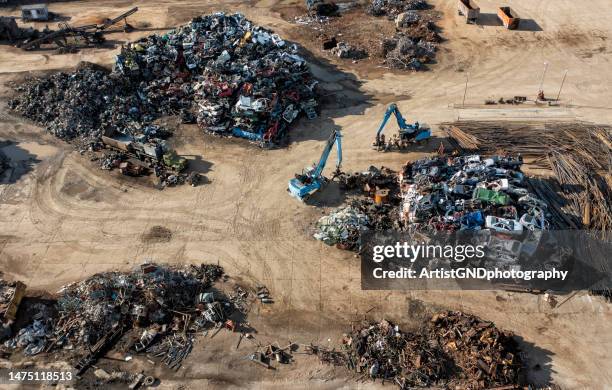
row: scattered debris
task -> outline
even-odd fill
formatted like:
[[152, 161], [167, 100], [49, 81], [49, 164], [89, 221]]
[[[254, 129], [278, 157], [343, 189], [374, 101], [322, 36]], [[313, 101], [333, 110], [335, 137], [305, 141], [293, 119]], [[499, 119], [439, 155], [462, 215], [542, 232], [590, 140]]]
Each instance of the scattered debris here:
[[270, 296], [270, 292], [266, 286], [258, 286], [257, 289], [256, 293], [257, 297], [261, 302], [261, 303], [268, 304], [274, 303], [274, 299]]
[[[321, 44], [322, 49], [337, 57], [355, 61], [367, 58], [373, 59], [380, 58], [383, 64], [393, 68], [407, 70], [425, 70], [426, 64], [434, 62], [438, 44], [441, 40], [435, 22], [440, 15], [431, 10], [425, 0], [375, 0], [367, 7], [361, 4], [341, 10], [333, 17], [310, 15], [295, 18], [295, 22], [304, 25]], [[371, 34], [361, 33], [363, 24], [370, 24], [375, 30]], [[385, 16], [389, 21], [381, 20], [380, 16]]]

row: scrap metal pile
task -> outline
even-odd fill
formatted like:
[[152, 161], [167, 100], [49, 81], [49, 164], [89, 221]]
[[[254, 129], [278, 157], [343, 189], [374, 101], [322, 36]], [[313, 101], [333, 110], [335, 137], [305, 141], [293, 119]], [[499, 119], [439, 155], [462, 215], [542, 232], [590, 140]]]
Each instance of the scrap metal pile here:
[[525, 175], [519, 170], [523, 162], [521, 157], [497, 156], [486, 158], [479, 155], [469, 155], [454, 158], [442, 157], [425, 158], [405, 165], [400, 175], [400, 182], [402, 193], [401, 218], [415, 230], [434, 231], [478, 230], [487, 228], [498, 232], [519, 235], [528, 230], [543, 230], [549, 227], [547, 204], [529, 192], [526, 188]]
[[15, 88], [19, 95], [15, 98], [9, 101], [9, 107], [24, 116], [45, 127], [46, 131], [61, 139], [68, 141], [78, 138], [84, 143], [96, 143], [103, 134], [118, 132], [136, 135], [141, 132], [146, 133], [147, 119], [157, 114], [157, 108], [137, 96], [137, 86], [112, 74], [105, 70], [92, 64], [84, 64], [73, 72], [59, 72], [43, 78], [34, 78]]
[[435, 23], [429, 14], [424, 14], [417, 11], [426, 10], [429, 6], [425, 0], [373, 0], [367, 9], [368, 14], [379, 17], [383, 16], [394, 18], [397, 31], [393, 37], [385, 39], [382, 43], [382, 53], [386, 64], [393, 68], [418, 70], [423, 69], [425, 64], [430, 63], [435, 59], [437, 46], [441, 39], [437, 33]]
[[438, 15], [425, 0], [373, 0], [368, 6], [358, 5], [347, 7], [342, 7], [335, 17], [320, 16], [316, 18], [310, 17], [296, 17], [295, 22], [304, 26], [321, 44], [322, 50], [340, 58], [351, 59], [355, 62], [367, 58], [373, 59], [377, 58], [382, 59], [381, 63], [392, 68], [406, 70], [425, 70], [427, 64], [434, 61], [441, 38], [437, 32], [436, 22]]
[[604, 234], [612, 231], [612, 184], [610, 180], [610, 155], [612, 151], [612, 128], [605, 126], [583, 123], [518, 123], [470, 122], [445, 123], [450, 140], [458, 150], [466, 152], [477, 151], [495, 153], [501, 150], [506, 153], [521, 154], [526, 162], [538, 168], [552, 171], [554, 175], [551, 179], [529, 179], [528, 184], [537, 195], [549, 205], [549, 210], [553, 217], [553, 225], [560, 229], [587, 229]]
[[338, 209], [320, 219], [316, 225], [315, 237], [330, 245], [336, 245], [342, 249], [359, 250], [361, 241], [359, 235], [365, 231], [400, 231], [430, 233], [488, 229], [492, 232], [506, 233], [518, 237], [530, 231], [548, 229], [557, 217], [549, 212], [547, 203], [536, 196], [527, 189], [528, 181], [520, 169], [523, 162], [520, 156], [494, 156], [486, 158], [479, 155], [468, 155], [459, 157], [431, 157], [407, 163], [399, 173], [386, 168], [378, 169], [372, 166], [367, 172], [340, 176], [341, 188], [348, 192], [353, 191], [348, 203], [349, 207]]
[[521, 384], [523, 363], [512, 334], [498, 329], [494, 324], [464, 313], [448, 311], [434, 315], [430, 322], [417, 332], [402, 331], [398, 325], [386, 320], [380, 322], [366, 323], [353, 329], [343, 340], [343, 349], [338, 351], [317, 347], [310, 347], [311, 353], [317, 354], [323, 362], [336, 365], [345, 365], [349, 369], [361, 375], [361, 379], [380, 379], [394, 383], [401, 389], [409, 389], [417, 387], [433, 387], [475, 389], [482, 389]]
[[289, 126], [302, 111], [310, 118], [316, 117], [316, 103], [314, 89], [316, 84], [303, 58], [297, 54], [297, 47], [287, 43], [271, 31], [254, 24], [240, 14], [226, 15], [222, 12], [197, 18], [190, 23], [162, 36], [154, 35], [142, 39], [126, 47], [117, 58], [115, 72], [128, 79], [146, 83], [139, 93], [140, 98], [157, 106], [168, 102], [185, 117], [190, 117], [194, 108], [198, 124], [205, 130], [216, 134], [237, 136], [268, 144], [278, 144], [286, 135]]
[[379, 169], [372, 166], [367, 171], [350, 174], [343, 173], [339, 177], [341, 188], [346, 191], [357, 191], [359, 195], [349, 200], [349, 206], [337, 209], [328, 215], [320, 218], [316, 225], [315, 238], [322, 241], [328, 245], [335, 245], [343, 249], [355, 250], [359, 248], [360, 242], [360, 234], [368, 230], [380, 231], [390, 229], [399, 228], [399, 220], [397, 210], [400, 200], [397, 173], [385, 167]]
[[297, 48], [284, 42], [277, 34], [253, 24], [240, 14], [228, 15], [217, 13], [194, 19], [191, 23], [163, 35], [153, 35], [127, 45], [122, 50], [111, 73], [99, 68], [87, 67], [69, 73], [63, 72], [40, 79], [35, 79], [17, 88], [19, 95], [9, 103], [10, 107], [47, 128], [51, 133], [63, 139], [84, 138], [89, 142], [97, 142], [102, 135], [120, 134], [146, 141], [162, 134], [168, 135], [168, 131], [152, 124], [155, 119], [170, 115], [180, 115], [184, 122], [197, 121], [206, 130], [217, 134], [238, 136], [258, 141], [263, 145], [278, 144], [286, 136], [289, 124], [303, 111], [311, 118], [316, 116], [315, 84], [303, 58], [297, 55]]
[[40, 352], [60, 349], [75, 350], [79, 354], [87, 354], [76, 366], [78, 370], [84, 370], [95, 361], [95, 354], [112, 345], [126, 332], [132, 329], [138, 332], [139, 339], [131, 348], [136, 352], [149, 352], [151, 357], [160, 357], [170, 368], [178, 368], [191, 349], [195, 332], [214, 327], [220, 328], [233, 313], [240, 311], [233, 299], [210, 289], [223, 274], [223, 269], [219, 265], [204, 264], [197, 266], [167, 266], [145, 263], [133, 272], [110, 272], [97, 274], [85, 280], [65, 286], [58, 292], [55, 306], [57, 316], [42, 315], [20, 331], [17, 337], [7, 340], [4, 346], [12, 349], [23, 348], [25, 353], [32, 355]]

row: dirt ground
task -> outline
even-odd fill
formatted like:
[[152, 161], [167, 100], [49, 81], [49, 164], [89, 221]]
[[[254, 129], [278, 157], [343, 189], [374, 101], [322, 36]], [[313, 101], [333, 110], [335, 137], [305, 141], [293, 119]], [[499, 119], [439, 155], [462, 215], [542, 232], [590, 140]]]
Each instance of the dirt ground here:
[[[228, 273], [246, 285], [267, 284], [276, 302], [270, 306], [256, 306], [249, 317], [260, 341], [336, 344], [351, 320], [368, 317], [408, 323], [436, 307], [464, 310], [495, 322], [498, 327], [517, 332], [530, 359], [532, 381], [542, 384], [553, 381], [564, 389], [602, 389], [612, 387], [612, 358], [611, 306], [601, 299], [582, 293], [560, 298], [561, 304], [552, 310], [542, 296], [494, 291], [427, 291], [417, 292], [361, 291], [359, 258], [313, 240], [309, 227], [326, 208], [338, 205], [343, 199], [333, 185], [314, 197], [313, 204], [301, 204], [286, 194], [287, 179], [320, 156], [322, 142], [335, 126], [343, 129], [344, 170], [364, 170], [370, 165], [395, 167], [437, 149], [438, 139], [412, 153], [377, 153], [369, 147], [387, 104], [395, 101], [409, 121], [417, 120], [433, 125], [435, 137], [442, 137], [435, 125], [454, 119], [580, 120], [612, 124], [612, 97], [610, 1], [592, 0], [587, 4], [570, 0], [512, 0], [511, 5], [524, 20], [519, 31], [507, 31], [495, 24], [495, 1], [480, 0], [481, 25], [468, 25], [457, 15], [455, 0], [430, 0], [443, 15], [438, 23], [445, 41], [430, 72], [400, 73], [339, 60], [317, 60], [318, 52], [305, 52], [324, 91], [324, 108], [318, 120], [301, 120], [292, 130], [289, 148], [266, 151], [240, 141], [214, 138], [186, 125], [173, 140], [180, 154], [187, 155], [210, 182], [196, 188], [185, 186], [159, 191], [137, 180], [121, 178], [100, 170], [73, 149], [7, 111], [6, 100], [11, 92], [7, 83], [47, 71], [73, 67], [81, 60], [111, 64], [118, 49], [88, 49], [75, 54], [56, 55], [52, 52], [25, 52], [3, 45], [0, 54], [0, 139], [12, 141], [10, 152], [22, 158], [23, 168], [0, 187], [0, 266], [6, 275], [22, 280], [34, 289], [55, 291], [62, 285], [101, 271], [132, 268], [146, 260], [171, 263], [220, 262]], [[163, 378], [159, 388], [287, 388], [380, 388], [380, 383], [356, 383], [341, 370], [320, 366], [314, 358], [297, 355], [296, 364], [269, 372], [243, 359], [252, 350], [246, 341], [236, 350], [237, 336], [224, 332], [213, 339], [204, 337], [178, 373], [165, 373], [159, 366], [146, 368]], [[195, 15], [217, 10], [240, 11], [252, 20], [300, 43], [300, 26], [286, 22], [276, 10], [297, 3], [279, 0], [210, 2], [149, 0], [145, 1], [88, 1], [51, 3], [50, 10], [71, 17], [69, 24], [80, 25], [138, 6], [141, 10], [128, 21], [146, 30], [111, 35], [117, 43], [184, 23]], [[484, 99], [524, 95], [535, 97], [545, 61], [549, 64], [544, 83], [545, 93], [556, 98], [564, 71], [568, 72], [559, 107], [511, 106], [483, 107]], [[17, 14], [17, 9], [3, 8], [0, 15]]]

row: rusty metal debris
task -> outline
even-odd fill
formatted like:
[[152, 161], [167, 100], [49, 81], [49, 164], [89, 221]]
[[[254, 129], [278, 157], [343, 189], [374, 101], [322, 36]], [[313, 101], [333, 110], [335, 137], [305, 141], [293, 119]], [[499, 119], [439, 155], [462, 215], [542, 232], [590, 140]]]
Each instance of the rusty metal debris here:
[[516, 386], [522, 383], [523, 360], [512, 334], [498, 329], [494, 324], [464, 313], [450, 311], [437, 314], [417, 332], [403, 331], [398, 325], [386, 320], [378, 322], [365, 322], [353, 328], [351, 332], [344, 337], [341, 351], [312, 345], [305, 349], [310, 353], [318, 356], [323, 363], [346, 367], [359, 375], [358, 380], [379, 380], [393, 382], [401, 389], [409, 389], [417, 387], [433, 387], [483, 389], [509, 385]]

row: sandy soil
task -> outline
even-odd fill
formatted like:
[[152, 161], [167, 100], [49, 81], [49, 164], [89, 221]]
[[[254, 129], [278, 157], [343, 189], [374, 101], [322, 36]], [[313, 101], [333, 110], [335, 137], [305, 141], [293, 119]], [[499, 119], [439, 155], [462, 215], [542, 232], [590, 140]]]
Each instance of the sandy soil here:
[[[566, 389], [612, 387], [610, 305], [580, 292], [553, 310], [538, 296], [500, 292], [411, 292], [361, 291], [358, 258], [322, 244], [311, 238], [310, 225], [328, 207], [336, 206], [343, 199], [333, 185], [320, 193], [310, 205], [300, 204], [285, 193], [288, 178], [319, 157], [322, 142], [334, 127], [341, 127], [344, 134], [344, 170], [363, 170], [370, 165], [398, 167], [407, 159], [417, 158], [437, 148], [438, 141], [408, 154], [374, 152], [369, 146], [387, 104], [395, 100], [406, 117], [433, 125], [458, 118], [489, 118], [612, 122], [611, 26], [609, 22], [610, 5], [607, 0], [593, 0], [587, 5], [571, 0], [513, 0], [511, 6], [527, 21], [521, 31], [508, 31], [494, 25], [495, 1], [479, 0], [484, 25], [468, 25], [457, 15], [454, 1], [431, 0], [443, 17], [439, 22], [445, 42], [431, 72], [404, 74], [342, 61], [315, 61], [316, 52], [307, 53], [326, 93], [321, 117], [314, 121], [301, 120], [292, 131], [290, 147], [266, 152], [246, 143], [202, 135], [195, 127], [182, 128], [174, 140], [179, 153], [192, 156], [194, 168], [204, 173], [211, 183], [195, 188], [186, 186], [159, 191], [137, 180], [125, 179], [99, 170], [77, 152], [7, 111], [8, 82], [39, 72], [72, 67], [82, 60], [111, 64], [117, 49], [88, 49], [75, 54], [56, 55], [51, 52], [24, 52], [3, 45], [0, 55], [0, 137], [11, 141], [37, 161], [17, 178], [0, 186], [0, 266], [6, 274], [23, 280], [32, 288], [53, 290], [66, 283], [105, 270], [128, 269], [148, 259], [167, 263], [220, 262], [229, 273], [246, 284], [261, 283], [268, 285], [277, 303], [268, 307], [255, 307], [250, 317], [260, 340], [335, 343], [350, 320], [367, 316], [407, 322], [435, 306], [470, 311], [520, 335], [531, 360], [533, 380], [542, 383], [553, 380]], [[343, 371], [320, 366], [313, 359], [300, 356], [296, 365], [265, 373], [241, 358], [251, 349], [244, 343], [236, 350], [237, 337], [222, 333], [213, 340], [204, 339], [179, 373], [164, 376], [161, 387], [168, 388], [187, 379], [188, 388], [217, 387], [283, 388], [371, 388], [380, 384], [358, 384], [345, 378]], [[270, 10], [295, 3], [288, 1], [266, 0], [248, 3], [232, 1], [220, 3], [187, 1], [87, 1], [51, 4], [50, 10], [71, 16], [71, 24], [87, 23], [101, 16], [111, 16], [136, 5], [141, 9], [130, 22], [156, 31], [188, 21], [193, 15], [214, 10], [243, 11], [249, 18], [299, 42], [301, 29]], [[536, 94], [544, 62], [550, 63], [543, 90], [555, 97], [565, 68], [569, 71], [558, 108], [480, 106], [485, 99]], [[170, 231], [169, 240], [142, 239], [157, 225]], [[118, 43], [150, 32], [139, 31], [129, 34], [119, 33], [112, 36]], [[469, 79], [464, 109], [455, 108], [462, 103], [467, 75]], [[1, 9], [0, 15], [17, 13], [8, 9]]]

